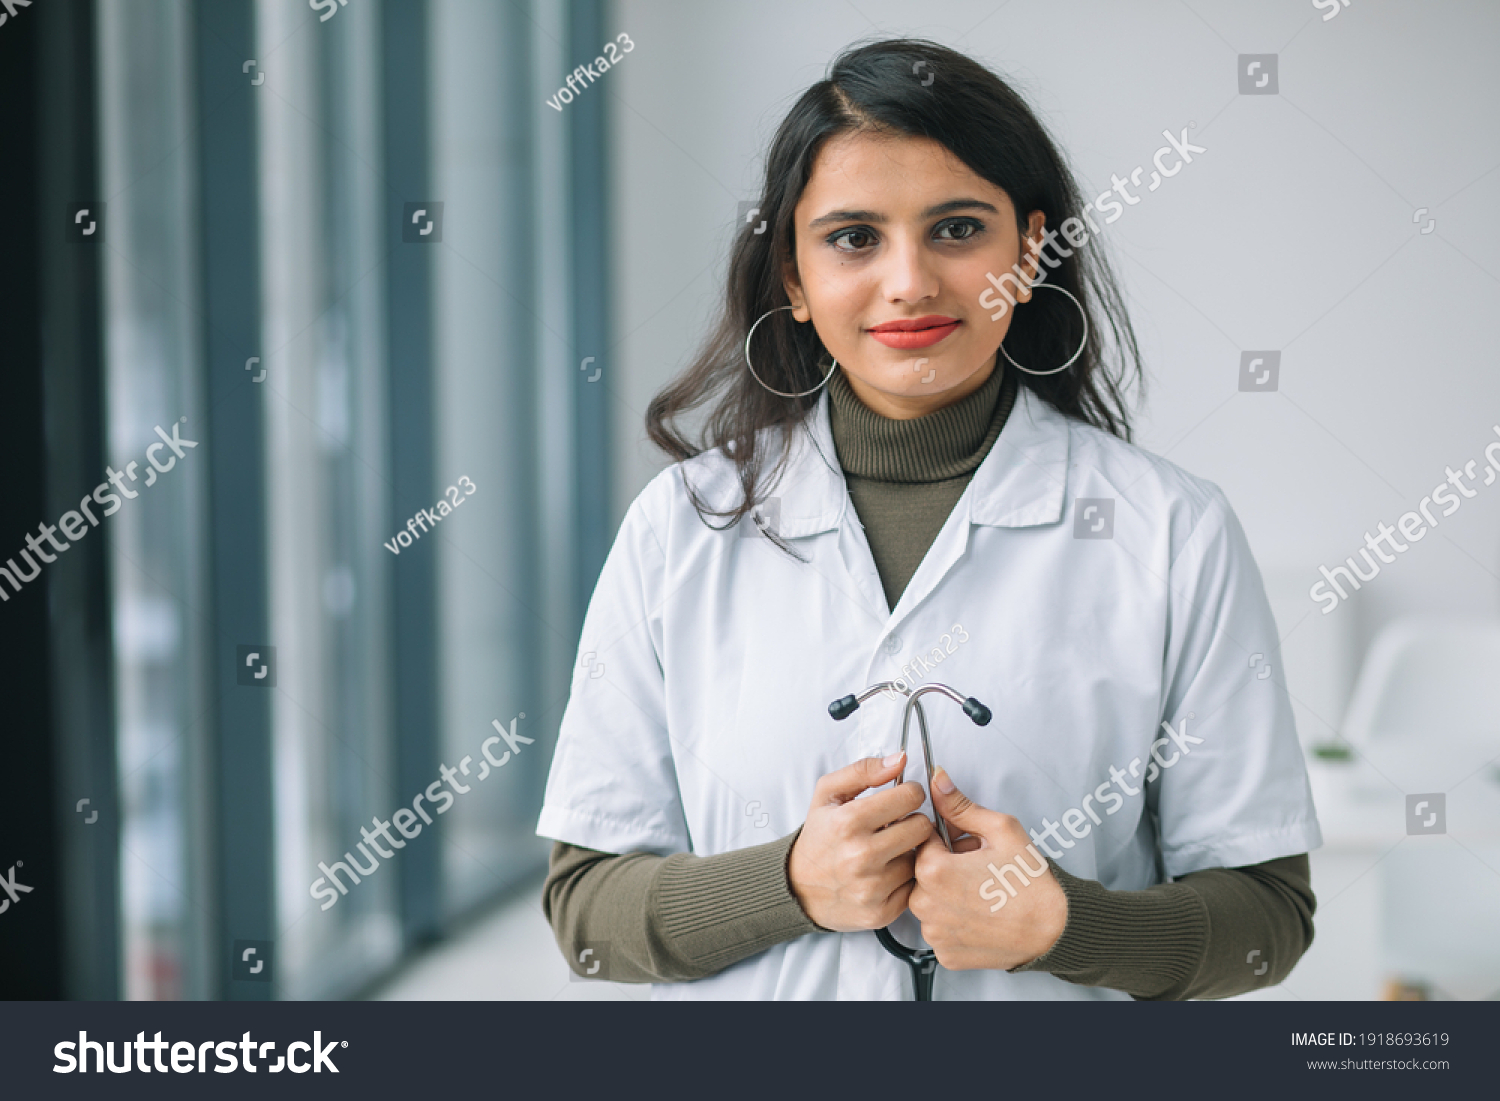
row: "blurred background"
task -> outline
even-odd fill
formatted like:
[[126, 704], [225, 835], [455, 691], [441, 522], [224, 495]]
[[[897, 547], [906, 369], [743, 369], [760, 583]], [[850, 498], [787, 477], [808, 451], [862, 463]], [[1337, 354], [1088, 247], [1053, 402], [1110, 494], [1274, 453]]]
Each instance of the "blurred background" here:
[[[0, 874], [33, 888], [0, 913], [0, 995], [77, 999], [644, 998], [649, 989], [572, 981], [539, 909], [548, 845], [533, 833], [588, 595], [625, 508], [662, 464], [641, 427], [649, 397], [686, 363], [718, 307], [727, 251], [781, 115], [842, 47], [862, 38], [925, 36], [971, 53], [1018, 87], [1063, 147], [1086, 197], [1109, 189], [1185, 128], [1203, 153], [1104, 229], [1148, 364], [1136, 442], [1224, 488], [1249, 533], [1283, 637], [1266, 666], [1291, 690], [1327, 844], [1313, 854], [1318, 940], [1286, 982], [1256, 998], [1496, 998], [1500, 984], [1500, 487], [1483, 485], [1500, 432], [1500, 381], [1492, 332], [1500, 273], [1500, 137], [1484, 105], [1500, 101], [1500, 8], [1366, 0], [1010, 1], [697, 3], [663, 0], [9, 0], [0, 23], [2, 430], [0, 558], [0, 690], [7, 706], [0, 786]], [[361, 837], [511, 722], [529, 744], [329, 907], [309, 890]], [[1402, 515], [1468, 463], [1474, 496], [1328, 611], [1308, 589]], [[558, 94], [610, 42], [614, 66]], [[66, 521], [92, 493], [93, 517]]]

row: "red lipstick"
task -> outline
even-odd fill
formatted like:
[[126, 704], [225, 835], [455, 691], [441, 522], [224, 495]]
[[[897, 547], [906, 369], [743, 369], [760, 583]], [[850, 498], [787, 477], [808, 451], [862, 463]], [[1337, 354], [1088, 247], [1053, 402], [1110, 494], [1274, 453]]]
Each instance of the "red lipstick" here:
[[895, 349], [916, 349], [929, 347], [938, 343], [957, 329], [961, 322], [957, 319], [944, 315], [928, 315], [920, 318], [892, 320], [870, 328], [869, 332], [878, 342]]

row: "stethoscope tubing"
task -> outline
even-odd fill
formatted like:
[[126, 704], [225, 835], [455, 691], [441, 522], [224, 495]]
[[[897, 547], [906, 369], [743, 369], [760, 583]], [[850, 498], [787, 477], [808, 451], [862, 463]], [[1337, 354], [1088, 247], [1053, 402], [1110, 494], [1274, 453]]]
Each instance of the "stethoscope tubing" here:
[[[899, 682], [886, 681], [873, 685], [856, 695], [846, 696], [829, 705], [830, 716], [840, 721], [855, 711], [865, 701], [879, 693], [900, 692], [907, 697], [903, 715], [900, 751], [906, 753], [912, 715], [916, 713], [923, 752], [929, 793], [933, 790], [934, 762], [928, 725], [919, 697], [929, 693], [940, 693], [958, 702], [976, 725], [984, 726], [993, 718], [990, 709], [972, 697], [965, 697], [949, 686], [935, 683], [912, 689]], [[890, 953], [907, 964], [912, 974], [915, 1001], [930, 1001], [937, 967], [935, 952], [930, 949], [915, 949], [907, 947], [896, 938], [889, 927], [874, 930], [879, 943]], [[953, 846], [945, 821], [934, 806], [935, 825], [945, 846], [952, 853]], [[904, 782], [906, 765], [902, 764], [902, 772], [892, 782], [894, 786]]]

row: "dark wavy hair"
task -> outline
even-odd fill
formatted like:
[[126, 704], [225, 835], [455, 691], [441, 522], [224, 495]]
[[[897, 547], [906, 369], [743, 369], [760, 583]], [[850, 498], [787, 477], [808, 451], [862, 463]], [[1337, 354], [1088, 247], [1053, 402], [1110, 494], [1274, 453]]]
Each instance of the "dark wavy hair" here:
[[[795, 261], [794, 213], [822, 146], [833, 136], [862, 131], [936, 140], [974, 172], [1009, 194], [1023, 235], [1029, 211], [1042, 210], [1049, 229], [1081, 214], [1085, 205], [1064, 159], [1029, 105], [997, 75], [963, 54], [927, 40], [895, 39], [852, 46], [835, 59], [826, 78], [805, 90], [780, 125], [769, 148], [759, 206], [768, 229], [758, 234], [743, 223], [733, 244], [722, 314], [688, 368], [653, 398], [645, 415], [648, 437], [678, 462], [717, 448], [733, 461], [744, 497], [734, 508], [713, 509], [689, 486], [692, 502], [706, 524], [710, 515], [734, 524], [758, 504], [768, 465], [773, 476], [787, 457], [792, 431], [816, 404], [818, 393], [795, 399], [774, 396], [752, 378], [744, 362], [745, 335], [760, 316], [789, 304], [781, 272]], [[1143, 383], [1138, 347], [1118, 288], [1097, 243], [1091, 240], [1047, 273], [1047, 281], [1074, 294], [1089, 316], [1087, 345], [1070, 370], [1049, 376], [1020, 375], [1021, 383], [1062, 413], [1128, 440], [1130, 430], [1124, 394], [1132, 382]], [[768, 385], [793, 394], [816, 386], [827, 369], [826, 351], [811, 324], [798, 325], [787, 310], [767, 316], [756, 332], [756, 368]], [[1015, 312], [1005, 339], [1008, 352], [1027, 365], [1060, 364], [1073, 354], [1083, 337], [1083, 317], [1065, 295], [1039, 294]], [[694, 440], [680, 426], [682, 415], [714, 401]], [[758, 430], [780, 425], [770, 448], [761, 446]], [[1106, 366], [1106, 332], [1117, 363], [1114, 373]]]

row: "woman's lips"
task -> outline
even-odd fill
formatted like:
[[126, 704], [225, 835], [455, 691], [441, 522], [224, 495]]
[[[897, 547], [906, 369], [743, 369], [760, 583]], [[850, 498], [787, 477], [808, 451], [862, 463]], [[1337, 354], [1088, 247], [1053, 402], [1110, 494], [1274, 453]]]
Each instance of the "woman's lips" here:
[[957, 320], [951, 320], [944, 323], [936, 323], [930, 327], [918, 329], [873, 329], [869, 330], [871, 336], [884, 345], [896, 349], [916, 349], [929, 347], [940, 342], [957, 329], [961, 322]]

